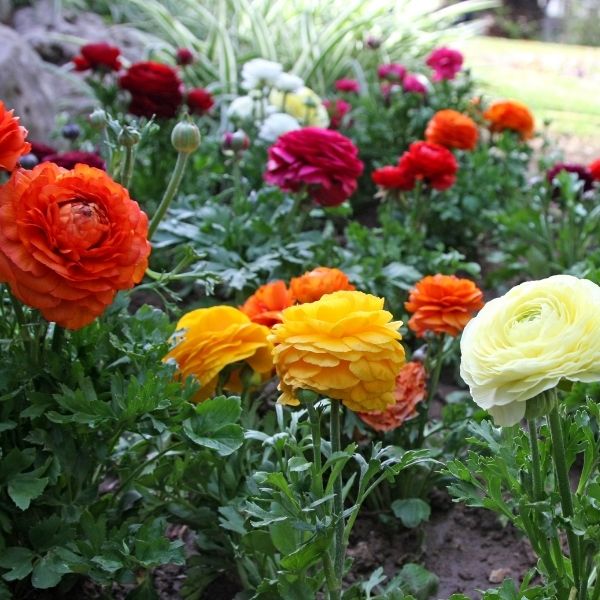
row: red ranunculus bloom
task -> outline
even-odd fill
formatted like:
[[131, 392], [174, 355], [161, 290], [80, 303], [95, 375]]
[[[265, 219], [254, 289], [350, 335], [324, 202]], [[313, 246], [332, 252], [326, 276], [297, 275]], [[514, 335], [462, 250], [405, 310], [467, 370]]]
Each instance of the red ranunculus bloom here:
[[323, 106], [327, 109], [330, 121], [329, 126], [330, 129], [339, 129], [342, 125], [344, 117], [349, 113], [352, 107], [348, 102], [340, 99], [333, 100], [323, 100]]
[[395, 166], [384, 166], [372, 172], [371, 176], [374, 183], [382, 188], [387, 189], [406, 191], [414, 189], [416, 178], [412, 171], [405, 167]]
[[408, 151], [403, 154], [399, 161], [398, 166], [412, 173], [417, 180], [422, 180], [435, 189], [444, 190], [452, 186], [456, 179], [458, 164], [453, 154], [446, 148], [437, 144], [422, 141], [418, 141], [411, 144]]
[[444, 47], [432, 50], [425, 63], [434, 70], [433, 81], [452, 80], [461, 69], [463, 62], [463, 56], [459, 51]]
[[121, 67], [120, 56], [120, 48], [105, 43], [91, 43], [82, 46], [80, 51], [83, 58], [92, 69], [102, 69], [114, 71], [118, 71]]
[[600, 181], [600, 159], [597, 159], [588, 165], [588, 170], [591, 174], [593, 179], [596, 181]]
[[74, 65], [76, 71], [82, 72], [91, 69], [91, 64], [81, 55], [77, 55], [73, 57], [72, 61]]
[[360, 90], [360, 85], [358, 81], [354, 79], [340, 79], [335, 82], [334, 86], [336, 90], [341, 92], [358, 93]]
[[195, 59], [195, 57], [193, 53], [190, 49], [186, 48], [179, 48], [176, 52], [176, 61], [178, 65], [185, 66], [189, 65], [193, 63]]
[[189, 91], [186, 97], [186, 101], [191, 113], [201, 115], [206, 113], [213, 107], [215, 102], [213, 96], [207, 90], [200, 88], [196, 88]]
[[61, 167], [68, 169], [73, 169], [76, 164], [83, 164], [103, 170], [106, 170], [106, 166], [104, 160], [97, 154], [93, 152], [73, 151], [50, 154], [44, 155], [40, 162], [51, 162]]
[[132, 97], [128, 112], [137, 116], [169, 118], [174, 117], [182, 103], [183, 98], [182, 89], [183, 85], [175, 69], [167, 65], [150, 61], [134, 63], [119, 80], [121, 88], [130, 92]]
[[336, 131], [315, 127], [308, 127], [282, 134], [269, 149], [267, 167], [264, 177], [267, 182], [277, 186], [284, 191], [297, 192], [305, 188], [315, 201], [324, 206], [337, 206], [353, 194], [357, 186], [357, 179], [363, 171], [363, 164], [358, 157], [358, 150], [351, 140]]

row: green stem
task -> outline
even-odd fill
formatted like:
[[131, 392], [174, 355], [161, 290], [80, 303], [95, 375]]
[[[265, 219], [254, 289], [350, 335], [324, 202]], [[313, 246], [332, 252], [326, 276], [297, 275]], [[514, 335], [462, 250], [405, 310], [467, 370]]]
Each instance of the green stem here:
[[148, 239], [151, 239], [170, 204], [177, 192], [181, 182], [189, 155], [189, 153], [179, 152], [176, 163], [169, 182], [159, 205], [150, 222], [148, 234]]
[[128, 188], [130, 184], [133, 172], [134, 162], [134, 146], [125, 146], [125, 151], [121, 168], [120, 177], [120, 183], [123, 187]]
[[433, 365], [433, 370], [428, 385], [428, 395], [425, 403], [421, 403], [418, 419], [418, 433], [416, 447], [419, 448], [422, 446], [424, 439], [424, 432], [428, 419], [430, 406], [434, 398], [437, 391], [443, 363], [444, 350], [446, 334], [442, 334], [438, 341], [437, 351], [435, 354], [435, 361]]
[[[558, 411], [557, 403], [555, 401], [553, 406], [548, 415], [548, 421], [550, 429], [552, 441], [552, 451], [563, 516], [567, 520], [572, 518], [574, 513], [573, 507], [572, 494], [569, 482], [561, 420]], [[575, 586], [577, 590], [581, 590], [581, 576], [580, 563], [579, 540], [573, 531], [570, 522], [566, 527], [567, 538]], [[555, 389], [551, 393], [556, 394]]]
[[[345, 551], [344, 540], [343, 493], [342, 475], [341, 472], [333, 483], [334, 497], [333, 501], [334, 507], [334, 513], [336, 521], [334, 565], [335, 574], [340, 594], [336, 598], [341, 597], [341, 585], [343, 574]], [[340, 424], [341, 410], [339, 401], [332, 399], [330, 417], [332, 453], [341, 452], [341, 447]]]
[[537, 502], [543, 499], [543, 488], [540, 464], [540, 458], [537, 434], [536, 418], [533, 418], [528, 420], [528, 425], [530, 442], [532, 465], [533, 493], [533, 499]]

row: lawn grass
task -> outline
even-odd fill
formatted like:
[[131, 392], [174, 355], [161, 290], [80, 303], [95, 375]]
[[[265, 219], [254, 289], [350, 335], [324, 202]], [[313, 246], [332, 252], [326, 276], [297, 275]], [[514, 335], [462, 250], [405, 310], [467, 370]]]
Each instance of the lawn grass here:
[[588, 139], [600, 146], [600, 48], [485, 37], [478, 37], [463, 42], [460, 46], [466, 57], [466, 63], [481, 82], [486, 92], [493, 97], [517, 99], [527, 104], [534, 112], [539, 122], [548, 119], [552, 121], [551, 130], [558, 134], [566, 134]]

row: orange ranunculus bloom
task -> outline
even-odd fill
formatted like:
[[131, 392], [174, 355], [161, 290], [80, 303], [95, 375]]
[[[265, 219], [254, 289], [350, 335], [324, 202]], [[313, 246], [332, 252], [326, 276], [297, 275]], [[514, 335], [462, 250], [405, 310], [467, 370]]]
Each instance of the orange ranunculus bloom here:
[[247, 300], [239, 309], [250, 318], [253, 322], [270, 327], [277, 323], [281, 322], [281, 311], [286, 308], [294, 304], [294, 298], [291, 292], [283, 281], [277, 280], [262, 286], [251, 296]]
[[407, 324], [420, 338], [427, 332], [444, 333], [455, 336], [461, 332], [477, 310], [481, 309], [484, 305], [482, 292], [472, 281], [454, 276], [438, 275], [423, 277], [410, 292], [409, 299], [405, 304], [406, 310], [413, 315]]
[[23, 127], [19, 125], [19, 118], [14, 116], [12, 111], [6, 110], [4, 103], [0, 100], [0, 168], [9, 171], [13, 171], [17, 165], [20, 157], [30, 152], [32, 145], [25, 141], [27, 134], [27, 130]]
[[45, 318], [69, 329], [78, 329], [88, 324], [101, 314], [112, 301], [117, 291], [130, 288], [141, 280], [146, 269], [150, 246], [147, 238], [148, 218], [135, 201], [131, 200], [126, 189], [114, 182], [104, 171], [80, 164], [72, 170], [67, 170], [48, 162], [39, 164], [32, 170], [17, 169], [6, 184], [0, 188], [0, 281], [8, 283], [13, 294], [24, 303], [40, 310]]
[[339, 291], [352, 291], [356, 288], [350, 283], [346, 274], [337, 268], [318, 267], [297, 278], [292, 278], [290, 285], [291, 292], [299, 303], [313, 302], [319, 300], [323, 295]]
[[[273, 368], [272, 345], [267, 338], [270, 330], [264, 326], [251, 322], [248, 316], [232, 306], [217, 306], [194, 310], [184, 315], [177, 324], [177, 331], [173, 337], [175, 344], [163, 360], [175, 359], [180, 375], [184, 378], [192, 376], [198, 380], [201, 386], [195, 397], [195, 401], [202, 401], [210, 397], [215, 391], [220, 374], [227, 366], [244, 361], [258, 375], [269, 375]], [[235, 373], [230, 373], [225, 385], [229, 389], [238, 390], [240, 382]]]
[[358, 413], [360, 419], [377, 431], [385, 432], [398, 428], [407, 420], [417, 415], [416, 405], [424, 400], [426, 391], [426, 373], [422, 362], [412, 361], [405, 364], [396, 378], [394, 394], [395, 403], [382, 411]]
[[508, 100], [493, 103], [484, 114], [484, 118], [490, 122], [489, 128], [493, 132], [501, 132], [505, 130], [511, 130], [519, 133], [523, 140], [531, 138], [534, 131], [534, 118], [531, 112], [527, 106], [517, 101]]
[[428, 123], [425, 134], [426, 140], [431, 143], [435, 143], [449, 148], [453, 148], [465, 150], [474, 150], [478, 139], [478, 130], [474, 121], [469, 117], [451, 109], [446, 109], [437, 112]]

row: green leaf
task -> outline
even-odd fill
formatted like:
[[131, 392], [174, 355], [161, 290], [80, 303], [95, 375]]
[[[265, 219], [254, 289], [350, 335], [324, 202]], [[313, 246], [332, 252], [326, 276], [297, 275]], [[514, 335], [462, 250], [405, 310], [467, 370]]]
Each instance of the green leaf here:
[[33, 569], [32, 578], [32, 586], [38, 589], [47, 589], [56, 586], [61, 580], [63, 575], [72, 571], [65, 562], [53, 553], [49, 552], [36, 563]]
[[417, 600], [427, 600], [433, 595], [437, 593], [439, 581], [438, 577], [418, 564], [408, 563], [400, 571], [399, 576], [403, 582], [402, 586], [405, 591], [414, 595]]
[[330, 545], [333, 533], [333, 528], [326, 533], [317, 534], [300, 547], [294, 552], [282, 558], [280, 563], [283, 568], [290, 571], [303, 571], [313, 564], [320, 560], [324, 552], [328, 550]]
[[0, 554], [0, 567], [11, 570], [3, 574], [3, 578], [7, 581], [21, 580], [31, 573], [33, 567], [32, 562], [34, 555], [29, 549], [21, 547], [10, 547], [3, 550]]
[[404, 526], [408, 528], [412, 528], [416, 527], [421, 523], [428, 520], [431, 512], [429, 504], [419, 498], [397, 499], [390, 505], [393, 511], [395, 516], [400, 519]]
[[192, 424], [187, 420], [183, 423], [184, 431], [190, 440], [199, 445], [205, 447], [215, 450], [220, 456], [228, 456], [240, 448], [244, 440], [243, 429], [238, 425], [233, 424], [222, 427], [211, 434], [199, 435], [192, 428]]
[[48, 483], [48, 477], [42, 477], [29, 473], [15, 475], [8, 483], [8, 494], [20, 510], [25, 510], [29, 507], [32, 500], [40, 496]]

